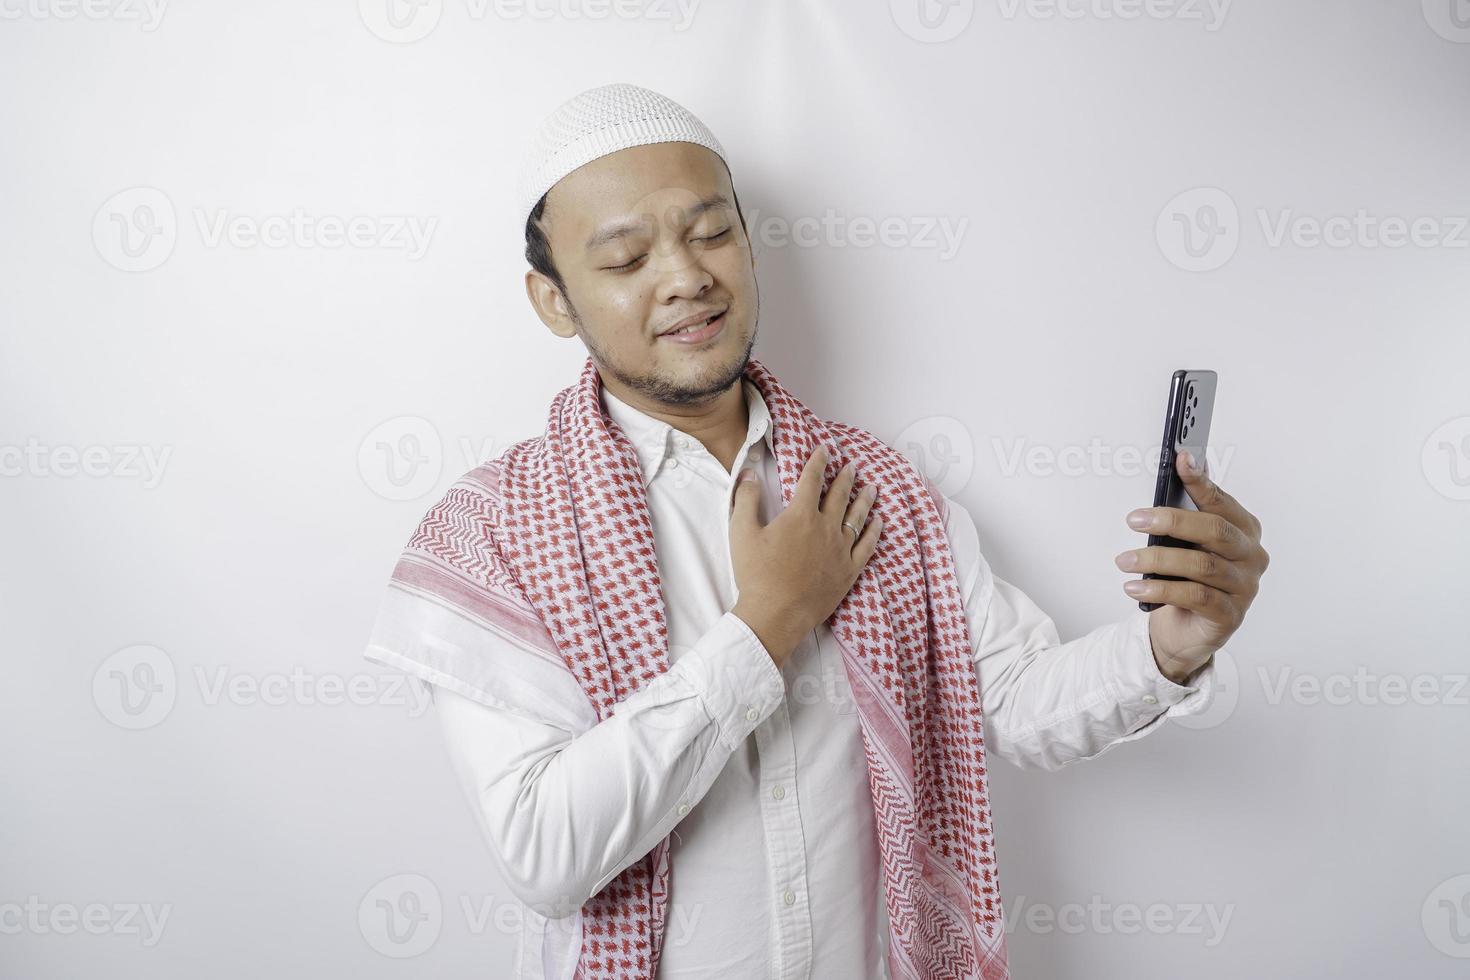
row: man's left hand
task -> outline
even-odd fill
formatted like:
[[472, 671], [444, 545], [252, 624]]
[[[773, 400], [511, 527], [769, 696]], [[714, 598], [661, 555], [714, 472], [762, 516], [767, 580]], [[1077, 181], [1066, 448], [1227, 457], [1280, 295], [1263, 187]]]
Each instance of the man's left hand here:
[[1149, 613], [1149, 631], [1155, 659], [1163, 675], [1179, 684], [1214, 655], [1238, 629], [1259, 588], [1259, 581], [1269, 564], [1269, 556], [1260, 543], [1261, 525], [1257, 518], [1209, 478], [1203, 467], [1197, 472], [1187, 464], [1188, 452], [1176, 455], [1176, 468], [1197, 511], [1172, 507], [1151, 507], [1132, 511], [1126, 519], [1130, 527], [1141, 532], [1166, 535], [1198, 544], [1198, 549], [1155, 546], [1126, 551], [1114, 558], [1120, 570], [1177, 576], [1182, 580], [1137, 579], [1124, 583], [1124, 591], [1137, 600], [1165, 604]]

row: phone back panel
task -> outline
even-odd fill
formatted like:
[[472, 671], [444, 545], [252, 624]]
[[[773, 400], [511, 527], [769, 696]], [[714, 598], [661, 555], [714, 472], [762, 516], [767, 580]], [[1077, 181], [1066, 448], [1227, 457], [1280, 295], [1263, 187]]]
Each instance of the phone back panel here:
[[[1218, 377], [1213, 370], [1178, 370], [1172, 375], [1153, 505], [1198, 510], [1175, 470], [1179, 451], [1187, 451], [1197, 460], [1206, 461], [1209, 436]], [[1163, 535], [1149, 534], [1147, 546], [1198, 548], [1195, 543]], [[1143, 579], [1179, 580], [1177, 576], [1145, 573]], [[1148, 611], [1158, 607], [1159, 603], [1139, 602], [1140, 608]]]

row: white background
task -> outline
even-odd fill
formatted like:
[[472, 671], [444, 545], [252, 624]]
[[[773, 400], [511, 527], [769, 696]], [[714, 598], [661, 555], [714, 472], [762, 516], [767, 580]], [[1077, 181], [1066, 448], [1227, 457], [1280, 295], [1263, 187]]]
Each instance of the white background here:
[[[936, 3], [815, 0], [585, 7], [428, 0], [390, 22], [383, 1], [135, 6], [119, 0], [0, 0], [0, 439], [4, 684], [0, 686], [0, 975], [7, 977], [498, 977], [509, 959], [511, 907], [449, 768], [433, 717], [359, 656], [396, 555], [424, 511], [461, 471], [541, 429], [551, 396], [575, 379], [586, 351], [545, 331], [526, 303], [512, 177], [524, 133], [557, 103], [588, 86], [623, 80], [663, 91], [697, 113], [724, 143], [757, 247], [764, 316], [756, 354], [817, 413], [863, 426], [906, 451], [974, 514], [992, 567], [1033, 595], [1069, 639], [1133, 609], [1112, 556], [1143, 541], [1123, 515], [1147, 503], [1168, 375], [1177, 366], [1218, 370], [1214, 475], [1262, 519], [1273, 562], [1247, 623], [1219, 657], [1226, 682], [1215, 712], [1058, 774], [998, 767], [990, 774], [1016, 978], [1459, 977], [1470, 971], [1470, 689], [1466, 689], [1470, 547], [1470, 191], [1470, 3], [1449, 0], [1253, 0], [1212, 8], [1196, 0]], [[384, 935], [379, 899], [426, 898], [424, 927], [408, 945]], [[299, 211], [317, 230], [274, 246], [241, 235]], [[331, 224], [357, 217], [364, 241], [333, 247]], [[432, 231], [417, 251], [392, 229], [405, 217]], [[1345, 217], [1331, 246], [1311, 229]], [[817, 232], [789, 242], [783, 220]], [[961, 230], [954, 249], [931, 226]]]

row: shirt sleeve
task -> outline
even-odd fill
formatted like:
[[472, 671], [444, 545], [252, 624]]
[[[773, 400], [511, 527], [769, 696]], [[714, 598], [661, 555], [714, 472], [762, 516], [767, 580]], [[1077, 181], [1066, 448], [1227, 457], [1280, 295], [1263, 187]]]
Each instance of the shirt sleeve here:
[[[456, 774], [482, 828], [497, 868], [520, 900], [545, 917], [570, 916], [617, 875], [655, 847], [707, 792], [732, 753], [786, 696], [783, 677], [754, 632], [734, 612], [728, 612], [668, 669], [618, 705], [609, 717], [580, 732], [524, 712], [499, 709], [445, 687], [433, 687], [435, 708]], [[569, 674], [566, 689], [547, 693], [556, 699], [585, 697]]]
[[1158, 729], [1166, 719], [1205, 711], [1214, 697], [1215, 669], [1212, 659], [1179, 685], [1163, 675], [1155, 661], [1148, 633], [1148, 613], [1136, 608], [1125, 618], [1099, 627], [1079, 638], [1063, 644], [1052, 620], [1019, 588], [993, 574], [981, 551], [973, 516], [961, 505], [946, 498], [945, 522], [955, 560], [972, 641], [983, 710], [989, 733], [987, 748], [1020, 768], [1054, 770], [1101, 755], [1118, 744], [1138, 739]]

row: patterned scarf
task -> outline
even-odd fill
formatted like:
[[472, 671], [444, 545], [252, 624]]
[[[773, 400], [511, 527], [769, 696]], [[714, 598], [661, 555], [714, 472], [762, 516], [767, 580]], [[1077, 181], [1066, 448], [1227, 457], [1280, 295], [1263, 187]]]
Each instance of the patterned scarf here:
[[[881, 488], [872, 510], [885, 519], [878, 548], [827, 623], [838, 643], [859, 713], [883, 867], [890, 932], [889, 968], [893, 980], [1009, 980], [988, 794], [981, 705], [963, 603], [944, 526], [944, 498], [901, 453], [860, 428], [818, 419], [753, 358], [744, 369], [769, 406], [783, 505], [789, 504], [804, 463], [819, 443], [830, 451], [822, 492], [846, 462], [853, 462], [858, 484], [875, 483]], [[492, 496], [475, 504], [495, 540], [480, 543], [484, 564], [475, 578], [503, 604], [534, 611], [554, 649], [542, 652], [562, 658], [602, 720], [617, 704], [668, 668], [668, 640], [650, 516], [635, 448], [604, 410], [599, 397], [601, 378], [589, 356], [578, 383], [561, 390], [552, 401], [544, 435], [517, 443], [485, 467]], [[578, 980], [653, 980], [663, 937], [670, 876], [668, 837], [583, 905]]]

